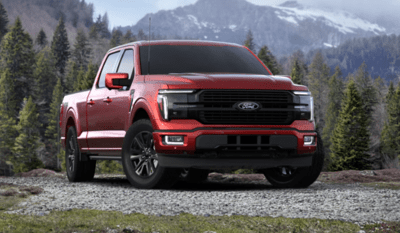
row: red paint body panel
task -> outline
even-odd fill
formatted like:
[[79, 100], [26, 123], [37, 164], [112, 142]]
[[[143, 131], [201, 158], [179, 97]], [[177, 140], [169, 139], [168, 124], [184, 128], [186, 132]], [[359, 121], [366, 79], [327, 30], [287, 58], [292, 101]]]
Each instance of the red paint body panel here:
[[[200, 73], [165, 75], [146, 75], [141, 74], [139, 46], [147, 46], [148, 42], [141, 41], [115, 48], [110, 50], [103, 60], [91, 90], [76, 93], [65, 96], [63, 102], [65, 108], [62, 117], [61, 132], [62, 144], [65, 148], [66, 134], [69, 126], [68, 119], [72, 119], [73, 125], [77, 128], [78, 143], [83, 153], [106, 155], [120, 155], [123, 141], [126, 133], [133, 122], [138, 111], [146, 110], [155, 131], [169, 130], [184, 131], [171, 133], [161, 132], [153, 133], [157, 152], [168, 154], [186, 152], [192, 155], [195, 151], [196, 139], [199, 135], [219, 134], [230, 135], [234, 134], [247, 135], [293, 135], [297, 137], [298, 143], [297, 154], [315, 153], [316, 145], [303, 147], [303, 135], [316, 135], [313, 123], [306, 120], [297, 120], [288, 125], [205, 125], [196, 120], [187, 119], [164, 121], [158, 108], [157, 99], [158, 91], [162, 89], [211, 89], [262, 90], [287, 90], [308, 91], [307, 87], [294, 84], [291, 79], [286, 77], [246, 74]], [[108, 54], [129, 48], [134, 50], [134, 75], [132, 84], [128, 90], [109, 90], [105, 88], [98, 88], [99, 78]], [[239, 45], [227, 43], [199, 41], [153, 41], [150, 45], [186, 45], [209, 46], [226, 46], [243, 47]], [[184, 146], [165, 146], [161, 141], [161, 135], [184, 135]], [[257, 58], [270, 73], [269, 69]]]

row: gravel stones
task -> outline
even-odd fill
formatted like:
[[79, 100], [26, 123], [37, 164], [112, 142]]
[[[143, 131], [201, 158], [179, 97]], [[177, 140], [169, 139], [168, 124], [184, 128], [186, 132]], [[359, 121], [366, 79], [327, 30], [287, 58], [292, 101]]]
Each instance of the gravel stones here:
[[355, 184], [328, 184], [316, 182], [307, 189], [277, 189], [268, 184], [266, 180], [244, 181], [234, 181], [229, 182], [225, 179], [213, 180], [198, 184], [180, 184], [172, 190], [138, 190], [131, 186], [124, 176], [116, 176], [102, 177], [96, 176], [92, 182], [70, 183], [65, 179], [46, 177], [2, 178], [1, 182], [19, 185], [38, 186], [44, 189], [43, 193], [31, 197], [7, 212], [20, 214], [47, 215], [53, 210], [67, 211], [73, 209], [91, 209], [120, 211], [125, 214], [136, 213], [151, 215], [177, 215], [184, 212], [203, 216], [220, 215], [236, 215], [284, 217], [291, 218], [311, 218], [345, 220], [361, 224], [383, 221], [400, 221], [400, 190], [376, 189]]

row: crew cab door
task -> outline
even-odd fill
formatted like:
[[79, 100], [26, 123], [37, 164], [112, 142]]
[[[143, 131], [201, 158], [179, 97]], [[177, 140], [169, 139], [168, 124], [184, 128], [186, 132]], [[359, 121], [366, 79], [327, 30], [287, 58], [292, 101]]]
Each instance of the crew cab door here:
[[133, 79], [133, 70], [134, 66], [133, 59], [133, 49], [127, 49], [124, 51], [120, 51], [109, 55], [104, 65], [100, 75], [99, 81], [96, 86], [91, 92], [88, 98], [88, 140], [89, 148], [92, 153], [99, 153], [102, 151], [114, 151], [118, 154], [121, 150], [123, 139], [125, 135], [124, 126], [125, 122], [128, 117], [130, 105], [130, 96], [128, 87], [118, 90], [108, 90], [105, 86], [105, 75], [108, 73], [128, 73], [131, 80]]

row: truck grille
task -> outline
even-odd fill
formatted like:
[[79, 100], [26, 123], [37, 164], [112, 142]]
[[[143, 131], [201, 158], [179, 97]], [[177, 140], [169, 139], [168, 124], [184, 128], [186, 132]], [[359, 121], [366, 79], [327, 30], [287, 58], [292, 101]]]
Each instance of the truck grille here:
[[[205, 124], [234, 124], [253, 125], [257, 124], [270, 125], [287, 125], [292, 123], [294, 119], [293, 104], [293, 97], [290, 92], [286, 91], [233, 90], [205, 90], [200, 93], [200, 103], [205, 107], [198, 112], [198, 119]], [[260, 104], [260, 109], [253, 111], [241, 111], [235, 108], [234, 105], [240, 102], [244, 102], [246, 101], [252, 101]]]

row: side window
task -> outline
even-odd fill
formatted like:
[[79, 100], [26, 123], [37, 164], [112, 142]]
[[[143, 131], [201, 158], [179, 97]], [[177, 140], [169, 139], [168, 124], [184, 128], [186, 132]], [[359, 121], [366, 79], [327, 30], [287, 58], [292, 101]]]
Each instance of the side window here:
[[103, 67], [98, 84], [98, 87], [101, 88], [105, 87], [105, 77], [107, 73], [111, 73], [116, 60], [118, 58], [119, 52], [119, 51], [115, 53], [109, 55]]
[[129, 77], [129, 79], [131, 79], [133, 75], [134, 63], [134, 57], [133, 50], [129, 49], [130, 50], [125, 50], [125, 51], [122, 58], [118, 68], [117, 73], [128, 73]]

